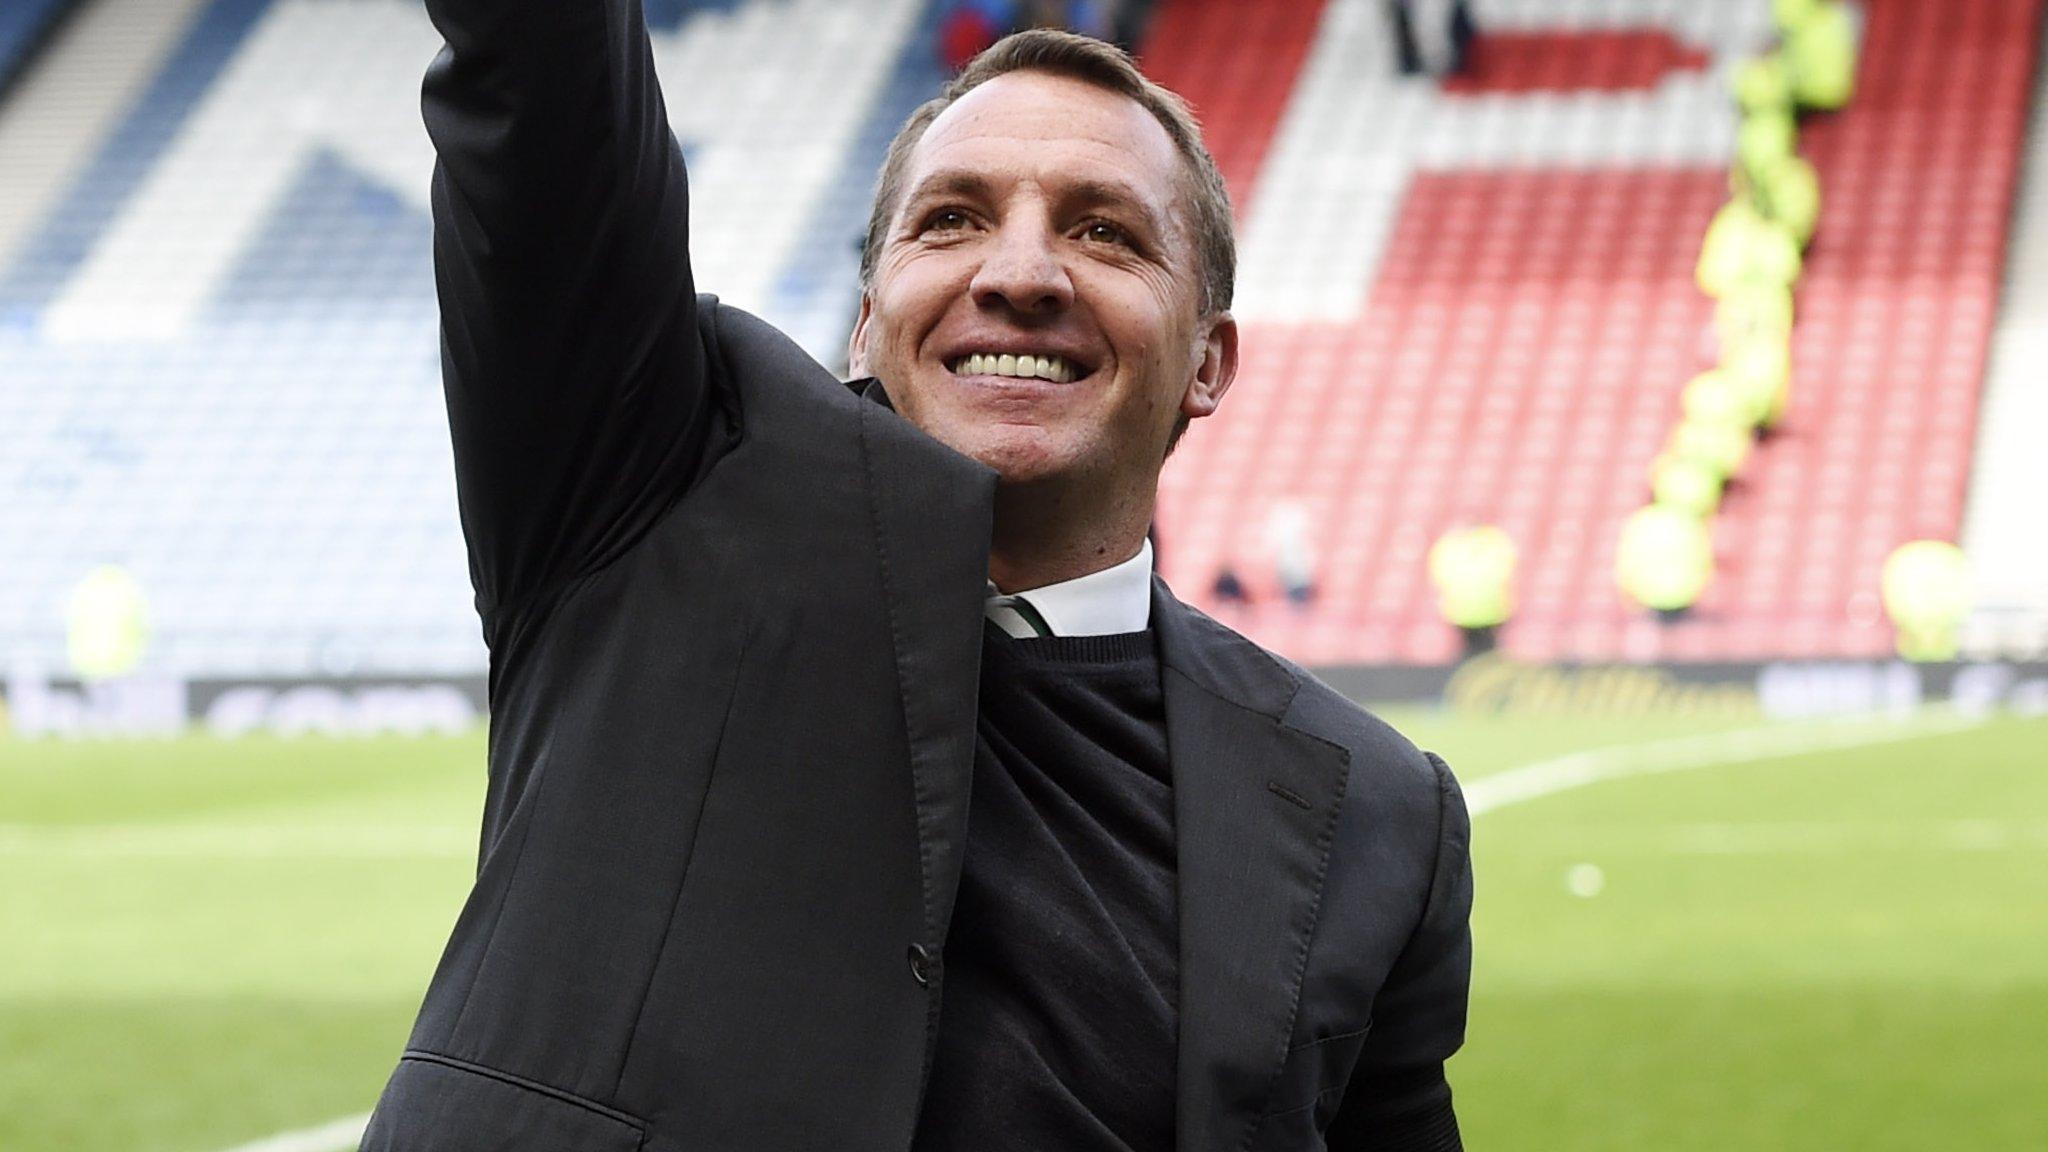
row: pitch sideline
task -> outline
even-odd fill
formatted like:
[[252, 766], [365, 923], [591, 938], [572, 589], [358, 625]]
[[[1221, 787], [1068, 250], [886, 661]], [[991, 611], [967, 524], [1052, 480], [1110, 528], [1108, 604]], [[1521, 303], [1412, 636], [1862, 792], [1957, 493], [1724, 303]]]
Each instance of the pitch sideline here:
[[1808, 722], [1780, 722], [1703, 735], [1672, 738], [1577, 752], [1518, 766], [1474, 780], [1463, 787], [1469, 811], [1474, 818], [1493, 810], [1614, 779], [1754, 762], [1819, 752], [1871, 746], [1963, 731], [1980, 726], [1985, 718], [1943, 710], [1925, 710], [1901, 715], [1864, 716]]
[[341, 1118], [315, 1127], [287, 1132], [237, 1146], [224, 1152], [343, 1152], [357, 1148], [361, 1141], [370, 1117], [369, 1112]]
[[[1817, 752], [1872, 746], [1958, 732], [1981, 726], [1985, 718], [1944, 711], [1925, 710], [1898, 716], [1859, 717], [1811, 722], [1780, 722], [1704, 735], [1664, 739], [1578, 752], [1514, 767], [1473, 781], [1463, 786], [1468, 809], [1474, 818], [1500, 808], [1615, 779], [1747, 763]], [[348, 1152], [359, 1145], [370, 1116], [365, 1113], [231, 1147], [222, 1152]]]

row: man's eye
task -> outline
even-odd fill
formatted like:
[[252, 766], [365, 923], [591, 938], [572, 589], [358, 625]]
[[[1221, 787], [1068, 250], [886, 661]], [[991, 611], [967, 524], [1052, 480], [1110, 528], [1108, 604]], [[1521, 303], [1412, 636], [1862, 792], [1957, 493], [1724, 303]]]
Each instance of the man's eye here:
[[1103, 221], [1094, 221], [1085, 226], [1082, 233], [1083, 238], [1092, 242], [1114, 244], [1128, 247], [1132, 245], [1131, 237], [1125, 230], [1113, 224]]
[[924, 227], [925, 231], [949, 231], [961, 229], [968, 225], [969, 219], [963, 211], [956, 209], [941, 209], [928, 216]]

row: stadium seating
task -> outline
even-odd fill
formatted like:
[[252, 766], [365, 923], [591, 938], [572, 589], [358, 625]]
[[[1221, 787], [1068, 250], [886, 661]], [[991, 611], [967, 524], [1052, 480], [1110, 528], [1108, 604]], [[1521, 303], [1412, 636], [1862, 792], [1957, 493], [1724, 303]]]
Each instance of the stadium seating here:
[[1536, 32], [1479, 33], [1470, 45], [1464, 71], [1445, 78], [1441, 86], [1446, 93], [1471, 94], [1483, 92], [1526, 93], [1553, 91], [1652, 91], [1670, 71], [1704, 69], [1707, 55], [1678, 41], [1670, 32], [1657, 28], [1576, 33]]
[[[211, 0], [69, 191], [0, 274], [0, 487], [11, 546], [0, 572], [0, 669], [61, 670], [65, 592], [95, 563], [124, 562], [143, 583], [155, 623], [155, 666], [191, 674], [468, 673], [483, 668], [455, 509], [441, 400], [425, 194], [431, 155], [418, 119], [419, 76], [440, 42], [414, 0]], [[850, 7], [826, 0], [770, 5], [721, 0], [662, 0], [648, 5], [660, 69], [710, 98], [672, 101], [676, 129], [693, 161], [693, 209], [716, 226], [695, 230], [695, 268], [705, 288], [772, 315], [830, 362], [852, 318], [857, 251], [872, 176], [893, 127], [940, 83], [923, 0]]]
[[[1898, 542], [1957, 531], [2039, 12], [2032, 0], [1978, 0], [1937, 7], [1872, 0], [1856, 103], [1807, 132], [1829, 207], [1802, 286], [1793, 415], [1728, 500], [1719, 528], [1720, 574], [1692, 621], [1660, 627], [1626, 606], [1612, 586], [1613, 543], [1621, 520], [1638, 503], [1682, 384], [1705, 364], [1709, 308], [1689, 282], [1700, 233], [1725, 192], [1727, 103], [1719, 84], [1675, 53], [1654, 95], [1631, 94], [1597, 71], [1588, 90], [1510, 98], [1477, 84], [1446, 90], [1370, 69], [1380, 5], [1332, 0], [1324, 24], [1355, 33], [1327, 70], [1308, 66], [1286, 121], [1270, 126], [1212, 117], [1212, 133], [1272, 131], [1283, 143], [1248, 188], [1246, 288], [1285, 300], [1277, 310], [1248, 298], [1250, 366], [1221, 418], [1191, 434], [1172, 468], [1161, 518], [1169, 576], [1190, 590], [1227, 562], [1259, 581], [1259, 524], [1276, 501], [1304, 501], [1316, 514], [1325, 548], [1320, 604], [1304, 613], [1276, 604], [1232, 613], [1247, 629], [1310, 662], [1440, 661], [1453, 655], [1456, 636], [1436, 618], [1420, 560], [1437, 533], [1465, 518], [1500, 522], [1522, 546], [1522, 610], [1504, 634], [1508, 651], [1527, 658], [1735, 658], [1881, 655], [1890, 643], [1876, 600], [1877, 568]], [[1366, 255], [1371, 289], [1356, 302], [1324, 276], [1363, 244], [1321, 224], [1345, 211], [1344, 192], [1383, 197], [1400, 188], [1390, 236]], [[1582, 57], [1613, 38], [1617, 5], [1516, 6], [1545, 25], [1515, 43]], [[1328, 154], [1386, 131], [1384, 171], [1357, 179], [1285, 180], [1288, 136], [1319, 137], [1326, 168], [1360, 163]], [[1244, 98], [1183, 59], [1184, 41], [1160, 37], [1149, 60], [1204, 108]], [[1690, 8], [1687, 42], [1719, 48], [1753, 42], [1757, 28], [1719, 5]], [[1385, 108], [1384, 118], [1305, 124], [1318, 109]], [[1168, 14], [1189, 26], [1230, 5], [1183, 4]], [[1676, 150], [1704, 136], [1720, 149], [1717, 159]], [[1242, 155], [1244, 146], [1222, 139], [1218, 156]], [[1645, 20], [1673, 8], [1642, 3]]]
[[1973, 567], [1979, 616], [1966, 634], [1967, 649], [1981, 655], [2048, 656], [2048, 533], [2041, 532], [2041, 494], [2048, 491], [2048, 454], [2042, 451], [2042, 430], [2048, 427], [2048, 161], [2048, 116], [2040, 115], [2048, 90], [2037, 75], [2032, 105], [2037, 110], [2029, 139], [2022, 150], [2026, 159], [2009, 251], [2006, 284], [1988, 363], [1962, 545]]
[[0, 8], [0, 91], [4, 91], [39, 41], [71, 5], [72, 0], [11, 0], [4, 8]]
[[[1532, 658], [1734, 658], [1877, 655], [1889, 644], [1876, 604], [1876, 569], [1900, 540], [1959, 529], [2039, 17], [2040, 0], [1870, 1], [1857, 100], [1804, 131], [1827, 205], [1800, 294], [1796, 394], [1785, 430], [1760, 450], [1719, 517], [1720, 574], [1692, 621], [1662, 628], [1625, 606], [1612, 584], [1613, 541], [1711, 338], [1690, 268], [1706, 221], [1722, 198], [1735, 125], [1725, 72], [1769, 34], [1767, 2], [1496, 0], [1474, 4], [1482, 30], [1471, 76], [1445, 83], [1397, 74], [1380, 0], [1167, 0], [1142, 47], [1147, 69], [1196, 103], [1239, 210], [1247, 367], [1219, 418], [1197, 425], [1168, 469], [1160, 526], [1165, 573], [1195, 600], [1228, 562], [1263, 602], [1216, 609], [1273, 646], [1309, 663], [1445, 662], [1458, 639], [1435, 615], [1422, 557], [1438, 532], [1466, 519], [1499, 522], [1521, 548], [1521, 612], [1503, 633], [1508, 652]], [[467, 672], [480, 669], [441, 410], [425, 196], [431, 154], [417, 118], [418, 77], [439, 43], [416, 0], [210, 0], [0, 276], [0, 495], [10, 552], [0, 571], [0, 668], [61, 668], [64, 591], [97, 562], [127, 563], [152, 599], [160, 666], [190, 673]], [[944, 0], [652, 0], [656, 58], [693, 171], [694, 263], [700, 286], [778, 322], [828, 364], [841, 359], [872, 178], [895, 126], [942, 82], [932, 36]], [[1303, 611], [1278, 603], [1266, 561], [1268, 520], [1283, 503], [1306, 509], [1321, 557], [1317, 600]]]

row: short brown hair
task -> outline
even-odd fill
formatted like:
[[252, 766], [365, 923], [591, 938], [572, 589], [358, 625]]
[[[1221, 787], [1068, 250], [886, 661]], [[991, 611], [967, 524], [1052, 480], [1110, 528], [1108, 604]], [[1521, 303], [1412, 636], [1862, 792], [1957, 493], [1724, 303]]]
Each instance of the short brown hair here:
[[892, 141], [879, 176], [861, 260], [860, 280], [864, 290], [871, 285], [875, 264], [900, 197], [910, 154], [937, 117], [965, 94], [989, 80], [1011, 72], [1035, 71], [1073, 78], [1133, 99], [1163, 125], [1184, 165], [1186, 201], [1196, 244], [1205, 315], [1229, 309], [1234, 291], [1236, 252], [1232, 211], [1224, 181], [1203, 142], [1198, 121], [1183, 98], [1145, 77], [1125, 51], [1104, 41], [1057, 30], [1037, 29], [1011, 34], [977, 56], [935, 98], [918, 107]]

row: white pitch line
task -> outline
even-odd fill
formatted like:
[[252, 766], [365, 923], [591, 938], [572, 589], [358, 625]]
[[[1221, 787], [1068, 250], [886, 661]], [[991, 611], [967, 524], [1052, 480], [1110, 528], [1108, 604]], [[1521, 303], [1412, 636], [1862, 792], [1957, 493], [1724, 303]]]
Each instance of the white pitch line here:
[[[1930, 853], [1975, 854], [1999, 852], [2032, 852], [2048, 848], [2048, 820], [1958, 818], [1896, 821], [1773, 820], [1741, 822], [1633, 823], [1620, 832], [1603, 832], [1604, 851], [1616, 857], [1818, 855]], [[1583, 843], [1583, 830], [1563, 827], [1522, 841], [1552, 852], [1576, 851]]]
[[316, 1127], [284, 1133], [234, 1147], [225, 1152], [345, 1152], [359, 1147], [370, 1117], [369, 1112], [338, 1119]]
[[0, 856], [99, 858], [339, 859], [474, 858], [476, 834], [472, 827], [424, 825], [87, 825], [81, 826], [0, 824]]
[[1983, 718], [1942, 711], [1925, 711], [1906, 715], [1836, 719], [1812, 723], [1778, 723], [1697, 736], [1675, 738], [1581, 752], [1526, 764], [1472, 781], [1463, 787], [1471, 816], [1613, 779], [1753, 762], [1818, 752], [1886, 744], [1967, 730], [1983, 724]]
[[[1824, 721], [1816, 724], [1780, 723], [1694, 737], [1684, 737], [1577, 753], [1515, 767], [1464, 785], [1465, 797], [1471, 816], [1610, 779], [1743, 763], [1813, 752], [1884, 744], [1965, 730], [1982, 724], [1982, 719], [1944, 712], [1923, 712], [1906, 716]], [[365, 1113], [235, 1147], [224, 1152], [345, 1152], [358, 1146], [369, 1118]]]
[[1817, 822], [1717, 823], [1679, 825], [1668, 829], [1668, 843], [1661, 849], [1669, 854], [1713, 856], [1829, 854], [1866, 853], [1870, 851], [1976, 853], [2021, 851], [2048, 846], [2048, 822], [2024, 822], [1966, 818], [1901, 824], [1867, 825]]

